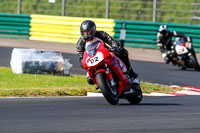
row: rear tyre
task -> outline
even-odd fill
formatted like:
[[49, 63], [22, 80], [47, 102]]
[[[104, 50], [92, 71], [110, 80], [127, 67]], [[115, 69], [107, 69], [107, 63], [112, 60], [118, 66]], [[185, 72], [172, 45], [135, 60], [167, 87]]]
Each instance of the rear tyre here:
[[135, 92], [127, 95], [127, 100], [132, 104], [138, 104], [142, 101], [143, 97], [141, 87], [140, 89], [140, 85], [137, 86], [139, 87], [135, 89], [134, 88]]
[[114, 105], [118, 104], [119, 99], [117, 90], [114, 88], [112, 88], [104, 72], [99, 72], [101, 73], [97, 73], [96, 77], [98, 85], [103, 95], [108, 102], [112, 105]]

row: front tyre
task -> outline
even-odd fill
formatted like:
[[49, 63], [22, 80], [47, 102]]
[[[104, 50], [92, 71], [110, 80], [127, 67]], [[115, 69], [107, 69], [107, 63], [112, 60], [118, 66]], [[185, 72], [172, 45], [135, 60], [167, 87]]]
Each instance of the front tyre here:
[[102, 93], [105, 98], [111, 105], [115, 105], [118, 104], [119, 99], [118, 96], [117, 90], [114, 89], [116, 88], [112, 88], [107, 77], [106, 76], [104, 72], [99, 72], [101, 73], [97, 73], [96, 76], [97, 82], [100, 89]]
[[189, 57], [190, 61], [190, 62], [193, 68], [198, 71], [200, 69], [199, 66], [199, 65], [195, 57], [193, 56], [195, 55], [192, 55]]
[[178, 65], [178, 68], [182, 70], [186, 70], [186, 67], [181, 64], [182, 65]]

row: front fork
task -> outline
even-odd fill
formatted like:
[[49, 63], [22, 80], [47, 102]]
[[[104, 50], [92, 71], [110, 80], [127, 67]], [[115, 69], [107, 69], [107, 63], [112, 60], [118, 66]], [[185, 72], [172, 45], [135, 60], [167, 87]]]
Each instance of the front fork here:
[[[117, 89], [117, 90], [119, 97], [122, 93], [124, 89], [124, 88], [128, 81], [128, 77], [126, 77], [123, 73], [122, 71], [121, 73], [119, 66], [117, 64], [111, 65], [113, 64], [107, 64], [106, 62], [105, 67], [97, 69], [98, 70], [93, 70], [96, 72], [92, 74], [91, 70], [89, 73], [89, 74], [92, 78], [93, 76], [93, 82], [94, 80], [98, 87], [96, 76], [95, 75], [100, 72], [104, 72], [110, 83], [110, 87], [115, 88], [113, 89]], [[113, 68], [111, 69], [115, 71], [119, 80], [118, 85], [116, 88], [117, 83], [114, 80], [111, 70], [110, 71], [109, 67]]]
[[[108, 85], [112, 90], [116, 90], [119, 96], [119, 90], [117, 86], [117, 84], [114, 79], [111, 71], [108, 67], [106, 63], [105, 66], [106, 67], [96, 70], [93, 76], [91, 77], [97, 77], [95, 75], [100, 72], [104, 72], [108, 80]], [[93, 79], [97, 85], [98, 87], [97, 80], [96, 78], [95, 78]]]
[[[103, 71], [106, 75], [106, 76], [108, 79], [112, 88], [113, 87], [116, 85], [116, 82], [115, 82], [110, 69], [107, 67], [105, 68], [107, 69], [100, 69], [96, 71], [94, 75], [95, 75], [98, 73]], [[95, 77], [97, 76], [93, 76]], [[96, 79], [95, 78], [95, 80], [96, 80]], [[96, 82], [97, 84], [97, 81]]]
[[111, 87], [115, 87], [116, 86], [116, 82], [115, 82], [111, 72], [109, 68], [107, 68], [105, 72], [105, 73], [108, 78], [108, 79], [110, 82]]

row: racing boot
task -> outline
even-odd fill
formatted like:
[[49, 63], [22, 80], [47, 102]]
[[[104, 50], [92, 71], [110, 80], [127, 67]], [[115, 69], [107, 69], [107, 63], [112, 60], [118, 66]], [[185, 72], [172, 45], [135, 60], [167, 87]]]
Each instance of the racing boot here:
[[173, 53], [171, 51], [167, 51], [162, 53], [162, 57], [164, 60], [166, 64], [168, 64], [173, 61], [172, 59], [173, 57]]
[[137, 78], [138, 76], [138, 74], [133, 71], [133, 70], [131, 66], [128, 71], [129, 76], [132, 78]]
[[129, 81], [129, 83], [134, 84], [139, 84], [138, 74], [134, 72], [134, 71], [131, 66], [130, 62], [128, 60], [128, 63], [127, 61], [125, 65], [127, 66], [127, 70], [129, 71], [127, 71], [129, 76], [130, 76]]
[[128, 71], [128, 73], [130, 77], [129, 83], [130, 82], [133, 84], [139, 84], [138, 74], [133, 71], [132, 67], [130, 67]]
[[128, 58], [125, 60], [123, 60], [124, 64], [126, 65], [128, 74], [130, 77], [130, 78], [134, 78], [134, 79], [138, 77], [138, 74], [134, 72], [132, 68]]

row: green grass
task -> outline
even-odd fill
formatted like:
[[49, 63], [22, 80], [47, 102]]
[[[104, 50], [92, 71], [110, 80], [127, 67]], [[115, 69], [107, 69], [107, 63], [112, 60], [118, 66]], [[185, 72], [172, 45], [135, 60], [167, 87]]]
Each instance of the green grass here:
[[[86, 78], [84, 75], [72, 75], [68, 77], [60, 76], [45, 75], [27, 74], [13, 74], [10, 68], [4, 67], [0, 67], [0, 97], [16, 96], [20, 97], [35, 96], [84, 96], [86, 95], [88, 91], [93, 92], [97, 92], [100, 90], [95, 90], [96, 86], [94, 85], [90, 85], [87, 83]], [[162, 92], [167, 93], [176, 91], [181, 89], [179, 88], [172, 89], [172, 88], [165, 86], [150, 84], [146, 84], [148, 83], [141, 82], [141, 87], [144, 93], [157, 92]]]

